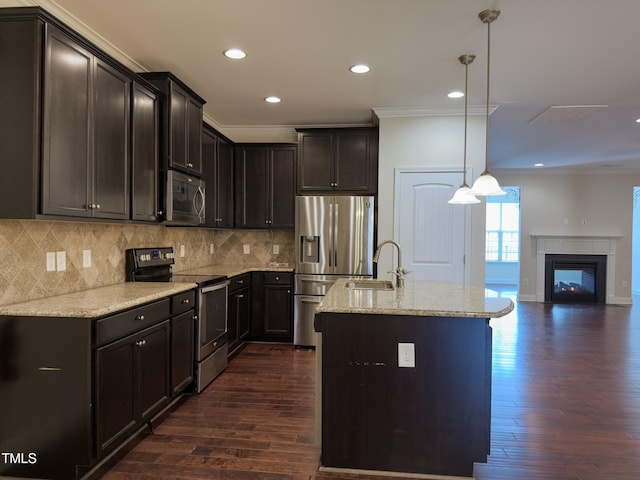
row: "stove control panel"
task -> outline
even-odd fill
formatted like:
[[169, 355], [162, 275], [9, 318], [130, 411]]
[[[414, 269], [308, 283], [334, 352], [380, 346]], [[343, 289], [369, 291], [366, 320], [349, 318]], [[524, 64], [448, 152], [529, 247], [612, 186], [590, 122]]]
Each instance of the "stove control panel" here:
[[168, 266], [174, 264], [174, 255], [172, 247], [162, 247], [158, 248], [144, 248], [128, 249], [126, 252], [126, 258], [128, 266], [127, 269], [136, 269], [148, 267], [153, 267]]

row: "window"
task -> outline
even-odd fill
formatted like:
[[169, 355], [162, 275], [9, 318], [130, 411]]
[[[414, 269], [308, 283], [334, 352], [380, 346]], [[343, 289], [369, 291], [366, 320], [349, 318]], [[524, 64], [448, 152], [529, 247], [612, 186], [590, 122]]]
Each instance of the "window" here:
[[519, 205], [520, 187], [502, 187], [508, 194], [504, 196], [492, 197], [487, 197], [486, 220], [486, 261], [493, 262], [519, 262], [519, 243], [520, 234], [519, 230], [520, 218]]

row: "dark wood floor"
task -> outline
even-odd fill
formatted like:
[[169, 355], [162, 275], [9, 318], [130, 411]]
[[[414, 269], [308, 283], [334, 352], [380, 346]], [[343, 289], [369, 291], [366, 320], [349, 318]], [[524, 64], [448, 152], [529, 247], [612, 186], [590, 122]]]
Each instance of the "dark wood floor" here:
[[[474, 475], [477, 480], [637, 480], [640, 476], [640, 307], [547, 305], [521, 302], [509, 316], [491, 321], [494, 331], [492, 437], [491, 453], [488, 464], [476, 464]], [[368, 479], [381, 477], [339, 475], [318, 472], [319, 450], [314, 443], [314, 352], [269, 344], [250, 344], [230, 362], [229, 368], [200, 395], [189, 397], [156, 428], [154, 434], [145, 436], [108, 464], [109, 470], [92, 477], [108, 480], [131, 479], [318, 480]]]

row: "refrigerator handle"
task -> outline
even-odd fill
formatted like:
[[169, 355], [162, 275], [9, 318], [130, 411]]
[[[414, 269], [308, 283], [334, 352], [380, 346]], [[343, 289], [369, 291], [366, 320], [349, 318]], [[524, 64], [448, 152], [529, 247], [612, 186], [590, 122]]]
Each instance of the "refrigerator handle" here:
[[334, 266], [337, 267], [338, 263], [338, 257], [337, 253], [338, 245], [338, 224], [339, 226], [338, 218], [339, 210], [339, 206], [336, 202], [334, 205], [334, 215], [333, 244]]
[[333, 254], [334, 244], [333, 239], [334, 241], [334, 230], [335, 226], [334, 219], [334, 213], [333, 209], [334, 205], [333, 203], [329, 203], [329, 224], [330, 228], [329, 233], [329, 238], [328, 261], [329, 267], [332, 267]]

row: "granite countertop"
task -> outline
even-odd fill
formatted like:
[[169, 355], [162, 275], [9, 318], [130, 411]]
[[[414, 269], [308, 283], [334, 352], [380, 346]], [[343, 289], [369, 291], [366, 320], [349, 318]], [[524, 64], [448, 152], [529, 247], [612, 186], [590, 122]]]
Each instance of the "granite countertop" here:
[[139, 282], [128, 282], [90, 289], [61, 295], [53, 297], [47, 297], [23, 302], [0, 306], [0, 315], [15, 316], [38, 316], [61, 317], [94, 318], [107, 315], [160, 299], [195, 288], [196, 284], [186, 283]]
[[189, 274], [220, 275], [224, 275], [230, 278], [235, 276], [254, 271], [292, 272], [293, 272], [295, 266], [288, 264], [269, 264], [251, 265], [233, 264], [231, 265], [211, 265], [183, 271], [175, 271], [176, 274]]
[[487, 297], [485, 288], [446, 282], [409, 280], [405, 279], [405, 288], [390, 290], [374, 290], [352, 289], [345, 287], [349, 279], [343, 278], [336, 281], [317, 308], [316, 312], [375, 314], [425, 316], [493, 318], [504, 316], [514, 309], [511, 299]]

